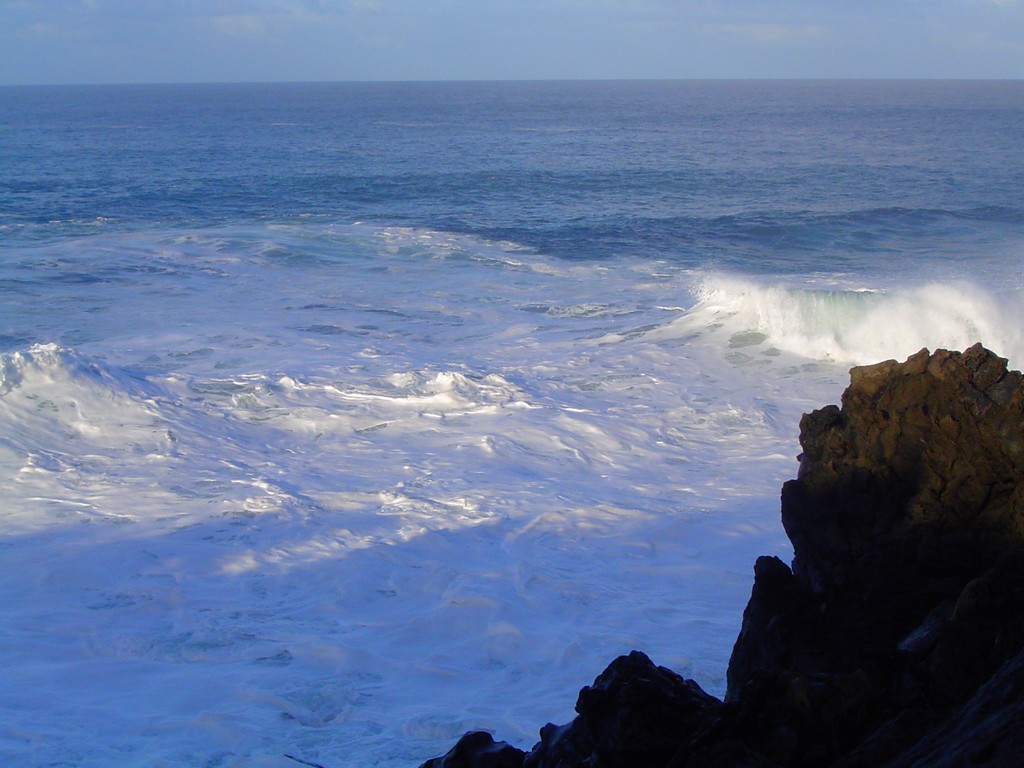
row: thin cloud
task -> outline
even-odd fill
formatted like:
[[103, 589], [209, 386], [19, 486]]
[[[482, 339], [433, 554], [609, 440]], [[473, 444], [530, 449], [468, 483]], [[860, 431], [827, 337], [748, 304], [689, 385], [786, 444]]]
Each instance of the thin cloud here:
[[731, 36], [769, 45], [802, 43], [818, 41], [827, 37], [827, 31], [825, 27], [818, 25], [769, 23], [721, 23], [710, 26]]
[[46, 38], [54, 38], [69, 39], [86, 37], [87, 33], [83, 29], [64, 27], [56, 23], [46, 22], [35, 22], [23, 27], [23, 32], [28, 35]]
[[216, 33], [230, 37], [258, 37], [264, 35], [267, 30], [267, 22], [265, 17], [251, 14], [242, 15], [236, 14], [234, 15], [224, 15], [212, 17], [209, 22]]
[[[310, 0], [262, 0], [258, 2], [238, 2], [230, 4], [232, 12], [211, 13], [205, 10], [205, 24], [219, 36], [238, 38], [257, 38], [286, 33], [290, 29], [309, 27], [329, 21], [334, 12], [325, 11], [321, 3]], [[215, 6], [209, 10], [215, 11], [219, 8]], [[221, 9], [226, 4], [220, 3]]]

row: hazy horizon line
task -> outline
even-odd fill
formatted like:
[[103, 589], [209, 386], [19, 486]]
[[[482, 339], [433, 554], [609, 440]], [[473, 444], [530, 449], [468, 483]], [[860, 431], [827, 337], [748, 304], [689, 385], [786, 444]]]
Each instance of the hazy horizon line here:
[[0, 88], [96, 87], [184, 86], [269, 85], [418, 84], [457, 84], [570, 83], [665, 82], [787, 82], [796, 83], [861, 82], [865, 83], [878, 82], [958, 82], [999, 83], [1024, 82], [1024, 78], [1004, 77], [850, 77], [623, 77], [619, 78], [597, 77], [501, 78], [350, 79], [270, 80], [150, 80], [128, 81], [1, 83]]

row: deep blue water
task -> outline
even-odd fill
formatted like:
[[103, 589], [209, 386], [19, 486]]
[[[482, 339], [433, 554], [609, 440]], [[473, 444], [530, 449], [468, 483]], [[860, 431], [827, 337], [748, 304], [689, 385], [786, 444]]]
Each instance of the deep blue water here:
[[561, 258], [587, 259], [634, 255], [766, 272], [865, 266], [928, 252], [933, 258], [967, 259], [1019, 236], [1024, 210], [1024, 82], [708, 82], [441, 83], [43, 87], [0, 89], [0, 235], [8, 242], [46, 240], [102, 230], [292, 221], [299, 217], [417, 226], [512, 241]]

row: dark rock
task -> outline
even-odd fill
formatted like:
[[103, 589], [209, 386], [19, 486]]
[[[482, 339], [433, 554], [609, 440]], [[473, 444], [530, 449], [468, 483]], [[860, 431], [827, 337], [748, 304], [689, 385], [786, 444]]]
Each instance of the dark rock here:
[[495, 742], [491, 734], [483, 731], [467, 732], [445, 756], [426, 761], [419, 768], [522, 768], [526, 753], [504, 742]]
[[[927, 766], [931, 768], [957, 768], [961, 766], [986, 766], [990, 768], [1005, 766], [1020, 766], [1024, 760], [1024, 651], [1007, 662], [966, 702], [891, 763], [891, 768], [912, 768], [916, 766]], [[854, 765], [878, 765], [862, 761], [858, 763], [844, 763], [836, 768], [848, 768]]]
[[863, 765], [884, 765], [973, 694], [1009, 658], [1024, 646], [1024, 565], [1024, 450], [1024, 388], [1020, 374], [1007, 371], [1005, 361], [977, 345], [963, 353], [922, 351], [901, 364], [892, 361], [854, 370], [841, 404], [806, 415], [801, 422], [802, 455], [799, 477], [782, 488], [782, 521], [795, 548], [791, 574], [778, 562], [757, 564], [753, 591], [729, 667], [727, 700], [741, 703], [733, 727], [747, 745], [774, 761], [791, 766], [829, 766], [871, 743], [871, 757]]
[[[782, 522], [795, 548], [792, 567], [773, 557], [760, 557], [754, 567], [754, 585], [728, 668], [726, 700], [722, 703], [636, 652], [615, 661], [578, 699], [576, 720], [565, 726], [546, 725], [539, 744], [516, 767], [528, 768], [908, 768], [974, 766], [994, 767], [1024, 765], [1024, 461], [1024, 378], [979, 344], [961, 353], [923, 350], [902, 363], [892, 361], [854, 369], [841, 406], [830, 405], [801, 419], [801, 462], [798, 477], [782, 487]], [[434, 765], [483, 766], [482, 761]]]
[[560, 768], [564, 766], [664, 768], [693, 730], [720, 706], [720, 702], [700, 689], [698, 685], [663, 667], [655, 666], [645, 654], [635, 651], [613, 661], [592, 685], [581, 690], [576, 707], [578, 715], [570, 724], [560, 727], [550, 724], [541, 730], [541, 741], [526, 758], [525, 768]]
[[783, 768], [751, 750], [738, 739], [726, 739], [718, 741], [713, 741], [702, 747], [680, 752], [666, 768]]

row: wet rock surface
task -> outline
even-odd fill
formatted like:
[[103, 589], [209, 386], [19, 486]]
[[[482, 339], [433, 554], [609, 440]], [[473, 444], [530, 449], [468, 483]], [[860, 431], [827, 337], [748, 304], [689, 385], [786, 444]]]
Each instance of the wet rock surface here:
[[922, 351], [902, 363], [892, 361], [854, 369], [842, 402], [805, 415], [800, 424], [802, 453], [798, 478], [782, 487], [782, 523], [795, 548], [792, 567], [771, 556], [756, 561], [752, 592], [729, 665], [724, 703], [636, 652], [616, 660], [578, 697], [576, 718], [566, 726], [544, 726], [539, 743], [528, 753], [505, 751], [508, 762], [495, 763], [490, 752], [459, 762], [427, 762], [431, 768], [477, 767], [518, 768], [646, 768], [807, 767], [1016, 766], [1024, 757], [1024, 582], [1024, 378], [978, 344], [964, 352]]

